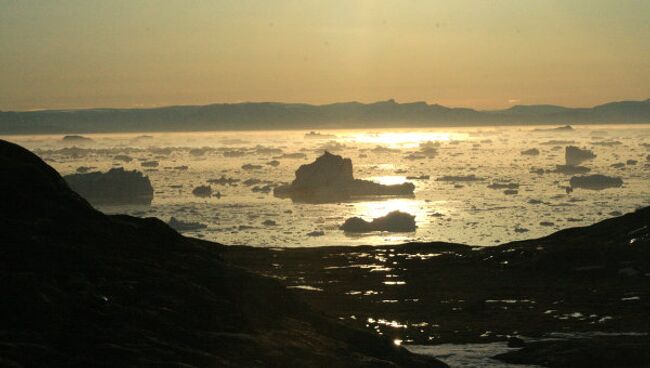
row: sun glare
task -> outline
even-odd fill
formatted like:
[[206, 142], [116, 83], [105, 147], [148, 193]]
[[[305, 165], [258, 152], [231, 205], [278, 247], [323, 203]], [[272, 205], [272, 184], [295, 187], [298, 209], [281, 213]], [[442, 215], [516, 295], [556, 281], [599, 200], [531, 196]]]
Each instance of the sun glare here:
[[449, 141], [453, 139], [460, 139], [463, 137], [458, 134], [442, 132], [383, 132], [381, 133], [361, 133], [352, 135], [347, 138], [351, 141], [359, 143], [375, 144], [392, 148], [412, 148], [417, 147], [422, 143], [429, 141]]
[[426, 213], [423, 208], [422, 201], [418, 200], [401, 198], [388, 199], [390, 200], [361, 202], [355, 204], [357, 216], [365, 218], [368, 220], [375, 218], [384, 216], [390, 212], [397, 211], [405, 212], [416, 216], [416, 221], [426, 219]]

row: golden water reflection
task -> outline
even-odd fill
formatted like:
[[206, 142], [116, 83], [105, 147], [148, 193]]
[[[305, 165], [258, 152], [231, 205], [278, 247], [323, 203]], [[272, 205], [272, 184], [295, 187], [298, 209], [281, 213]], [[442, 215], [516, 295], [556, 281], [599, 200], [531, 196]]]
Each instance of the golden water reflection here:
[[466, 138], [466, 134], [443, 132], [433, 132], [429, 131], [413, 132], [393, 132], [359, 133], [346, 135], [345, 139], [359, 143], [374, 144], [394, 148], [413, 148], [417, 147], [422, 143], [430, 141], [441, 141], [460, 140]]
[[384, 216], [389, 213], [398, 210], [416, 216], [416, 224], [426, 221], [427, 216], [423, 200], [408, 198], [394, 198], [392, 199], [373, 201], [359, 202], [354, 204], [355, 208], [356, 216], [369, 220], [379, 217]]
[[395, 185], [402, 184], [406, 182], [406, 176], [401, 176], [397, 175], [399, 176], [376, 176], [369, 179], [380, 184], [385, 185]]

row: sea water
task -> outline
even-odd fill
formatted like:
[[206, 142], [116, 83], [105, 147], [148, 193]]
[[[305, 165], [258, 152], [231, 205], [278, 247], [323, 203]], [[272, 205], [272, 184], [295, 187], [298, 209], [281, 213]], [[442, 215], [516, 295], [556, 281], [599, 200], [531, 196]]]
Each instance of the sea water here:
[[[413, 241], [444, 241], [488, 246], [510, 241], [542, 236], [564, 228], [582, 226], [650, 204], [650, 125], [578, 125], [568, 132], [530, 126], [412, 129], [322, 130], [313, 135], [305, 131], [186, 132], [110, 134], [83, 134], [92, 141], [63, 140], [63, 135], [9, 136], [3, 138], [20, 144], [35, 152], [63, 175], [75, 173], [82, 166], [102, 171], [115, 167], [141, 171], [150, 178], [155, 194], [150, 206], [98, 206], [105, 213], [124, 213], [144, 217], [156, 216], [166, 222], [173, 216], [182, 221], [206, 224], [207, 228], [185, 234], [222, 243], [272, 247], [288, 247], [330, 245], [392, 244]], [[415, 184], [415, 195], [411, 198], [386, 197], [360, 198], [344, 202], [317, 204], [295, 203], [290, 199], [275, 198], [271, 192], [258, 192], [265, 186], [291, 182], [298, 166], [312, 162], [325, 150], [352, 159], [355, 177], [393, 185], [409, 180]], [[571, 176], [549, 171], [564, 163], [564, 150], [568, 144], [592, 150], [597, 157], [582, 164], [592, 170], [588, 173], [622, 177], [623, 187], [601, 190], [567, 189]], [[411, 233], [371, 233], [363, 235], [347, 235], [338, 228], [349, 217], [358, 216], [368, 220], [385, 215], [395, 209], [415, 215], [417, 230]], [[192, 194], [192, 189], [222, 176], [240, 181], [231, 185], [209, 184], [222, 196], [198, 197]], [[441, 177], [475, 175], [480, 181], [442, 181]], [[512, 191], [488, 187], [495, 182], [519, 187]], [[540, 155], [522, 155], [522, 151], [537, 147]], [[115, 155], [129, 155], [131, 162], [116, 161]], [[158, 161], [158, 167], [142, 167], [144, 161]], [[410, 180], [409, 176], [424, 178]]]

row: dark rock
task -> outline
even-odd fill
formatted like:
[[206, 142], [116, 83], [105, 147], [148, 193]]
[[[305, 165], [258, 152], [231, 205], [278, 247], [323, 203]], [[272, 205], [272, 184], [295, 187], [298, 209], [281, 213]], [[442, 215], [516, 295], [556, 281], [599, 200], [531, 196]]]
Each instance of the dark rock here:
[[601, 190], [609, 188], [617, 188], [623, 186], [623, 180], [619, 177], [611, 177], [603, 175], [597, 174], [596, 175], [580, 176], [573, 176], [570, 180], [570, 184], [571, 188], [578, 188], [596, 190]]
[[153, 188], [149, 179], [140, 172], [135, 170], [131, 171], [127, 171], [122, 168], [113, 168], [106, 172], [94, 172], [82, 174], [74, 174], [63, 177], [72, 189], [94, 204], [99, 205], [113, 205], [142, 204], [149, 205], [153, 199]]
[[366, 196], [384, 196], [388, 195], [399, 196], [412, 196], [415, 186], [411, 183], [406, 183], [395, 185], [384, 185], [364, 180], [354, 179], [351, 159], [345, 159], [340, 156], [326, 152], [312, 163], [300, 166], [296, 173], [296, 179], [289, 185], [285, 185], [275, 188], [274, 195], [281, 198], [290, 198], [297, 201], [312, 202], [328, 202], [342, 200], [348, 200], [353, 197]]
[[364, 233], [377, 231], [396, 232], [414, 232], [416, 229], [415, 216], [399, 211], [393, 211], [385, 216], [373, 219], [371, 222], [366, 221], [358, 217], [353, 217], [346, 220], [340, 227], [341, 230], [352, 233]]

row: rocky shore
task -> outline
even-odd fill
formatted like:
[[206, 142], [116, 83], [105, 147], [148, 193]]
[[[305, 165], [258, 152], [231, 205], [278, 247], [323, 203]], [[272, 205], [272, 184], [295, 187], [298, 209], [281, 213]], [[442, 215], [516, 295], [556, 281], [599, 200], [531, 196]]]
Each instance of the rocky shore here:
[[[555, 367], [594, 367], [607, 366], [644, 367], [650, 365], [646, 347], [650, 345], [650, 281], [650, 207], [586, 227], [563, 230], [546, 237], [484, 248], [448, 243], [418, 243], [377, 247], [334, 247], [287, 249], [265, 249], [242, 247], [223, 248], [223, 259], [255, 272], [274, 277], [297, 290], [309, 305], [341, 319], [347, 323], [408, 344], [461, 344], [506, 341], [517, 335], [524, 341], [525, 349], [498, 357], [506, 361]], [[606, 340], [608, 359], [600, 359]]]

